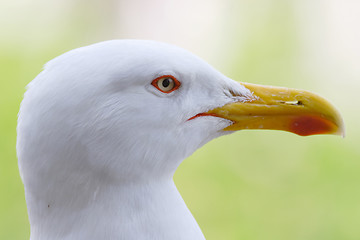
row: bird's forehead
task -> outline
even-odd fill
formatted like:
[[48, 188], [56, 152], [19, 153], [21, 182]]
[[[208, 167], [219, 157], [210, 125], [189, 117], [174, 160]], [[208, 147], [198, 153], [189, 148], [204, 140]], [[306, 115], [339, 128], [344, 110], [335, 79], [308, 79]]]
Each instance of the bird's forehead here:
[[142, 40], [113, 40], [92, 45], [71, 51], [49, 62], [46, 66], [46, 68], [69, 65], [76, 68], [78, 73], [80, 68], [100, 73], [112, 74], [135, 75], [155, 74], [162, 71], [171, 70], [180, 72], [184, 74], [188, 72], [205, 72], [211, 67], [204, 61], [186, 50], [169, 44], [152, 41]]
[[[137, 85], [141, 86], [150, 85], [152, 80], [163, 75], [172, 75], [182, 82], [184, 87], [190, 87], [187, 82], [194, 82], [202, 88], [210, 88], [222, 86], [233, 85], [232, 81], [226, 81], [226, 77], [216, 70], [203, 60], [186, 50], [169, 44], [152, 41], [142, 40], [113, 40], [92, 45], [70, 51], [51, 61], [46, 65], [45, 69], [53, 70], [60, 75], [64, 76], [64, 79], [68, 79], [73, 89], [75, 83], [79, 86], [83, 86], [87, 88], [96, 86], [96, 89], [108, 89], [108, 86], [118, 89], [124, 90]], [[231, 88], [239, 89], [239, 86], [228, 86]]]
[[[181, 48], [172, 45], [149, 41], [133, 41], [129, 43], [125, 42], [117, 46], [114, 58], [119, 59], [116, 61], [118, 64], [118, 68], [125, 72], [127, 70], [133, 73], [151, 74], [158, 73], [162, 71], [174, 71], [182, 74], [207, 71], [209, 67], [209, 65], [201, 59], [189, 52]], [[124, 65], [127, 69], [121, 69]]]

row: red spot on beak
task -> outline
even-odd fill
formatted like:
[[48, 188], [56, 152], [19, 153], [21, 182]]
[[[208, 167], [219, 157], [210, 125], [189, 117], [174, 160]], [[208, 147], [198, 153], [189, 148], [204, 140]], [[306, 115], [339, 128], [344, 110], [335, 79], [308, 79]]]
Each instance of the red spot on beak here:
[[323, 134], [333, 132], [336, 128], [333, 123], [328, 120], [325, 119], [318, 116], [302, 116], [294, 119], [291, 123], [290, 127], [290, 131], [299, 135], [304, 136], [319, 134]]

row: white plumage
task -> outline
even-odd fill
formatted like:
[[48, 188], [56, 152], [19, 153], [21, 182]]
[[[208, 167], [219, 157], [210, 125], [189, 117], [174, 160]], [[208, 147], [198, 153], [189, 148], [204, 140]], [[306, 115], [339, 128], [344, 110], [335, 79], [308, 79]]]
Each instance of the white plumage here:
[[[47, 63], [44, 69], [29, 85], [21, 106], [18, 125], [18, 141], [17, 145], [20, 171], [24, 184], [31, 228], [31, 240], [57, 239], [204, 239], [200, 229], [183, 201], [172, 180], [173, 174], [182, 160], [208, 141], [226, 133], [221, 130], [232, 123], [228, 120], [214, 117], [203, 117], [188, 121], [194, 115], [237, 100], [229, 91], [244, 96], [251, 94], [246, 88], [224, 76], [199, 58], [184, 50], [164, 43], [136, 40], [114, 40], [76, 49], [62, 55]], [[152, 80], [163, 75], [172, 75], [182, 82], [178, 90], [168, 94], [160, 92], [150, 84]]]
[[31, 230], [31, 240], [55, 240], [59, 239], [74, 240], [86, 239], [149, 240], [196, 240], [205, 238], [173, 183], [173, 175], [180, 163], [205, 143], [221, 135], [245, 128], [286, 130], [302, 135], [325, 133], [342, 133], [342, 119], [334, 108], [323, 99], [308, 92], [238, 83], [228, 78], [194, 55], [180, 48], [162, 43], [138, 40], [113, 40], [73, 50], [58, 57], [46, 64], [44, 69], [29, 85], [19, 112], [17, 150], [21, 176], [24, 183]]

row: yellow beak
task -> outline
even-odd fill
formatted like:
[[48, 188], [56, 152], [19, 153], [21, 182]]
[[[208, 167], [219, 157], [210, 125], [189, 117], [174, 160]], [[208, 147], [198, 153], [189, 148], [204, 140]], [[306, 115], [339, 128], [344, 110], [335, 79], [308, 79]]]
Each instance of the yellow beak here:
[[289, 131], [302, 136], [318, 134], [335, 134], [344, 136], [344, 128], [342, 118], [336, 109], [325, 99], [315, 94], [306, 91], [277, 87], [258, 85], [246, 83], [240, 83], [253, 93], [254, 99], [250, 101], [242, 102], [235, 102], [211, 110], [205, 114], [213, 115], [233, 121], [233, 124], [224, 129], [226, 131], [233, 131], [245, 129], [268, 129]]

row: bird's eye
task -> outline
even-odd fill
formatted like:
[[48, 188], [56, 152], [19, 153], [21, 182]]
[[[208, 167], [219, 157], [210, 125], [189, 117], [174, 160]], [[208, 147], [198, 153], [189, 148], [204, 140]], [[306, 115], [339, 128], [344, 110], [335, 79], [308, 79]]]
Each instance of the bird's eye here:
[[162, 76], [153, 80], [151, 84], [155, 87], [160, 91], [164, 93], [169, 93], [179, 88], [180, 86], [180, 82], [174, 77], [170, 75], [164, 75], [166, 76]]

